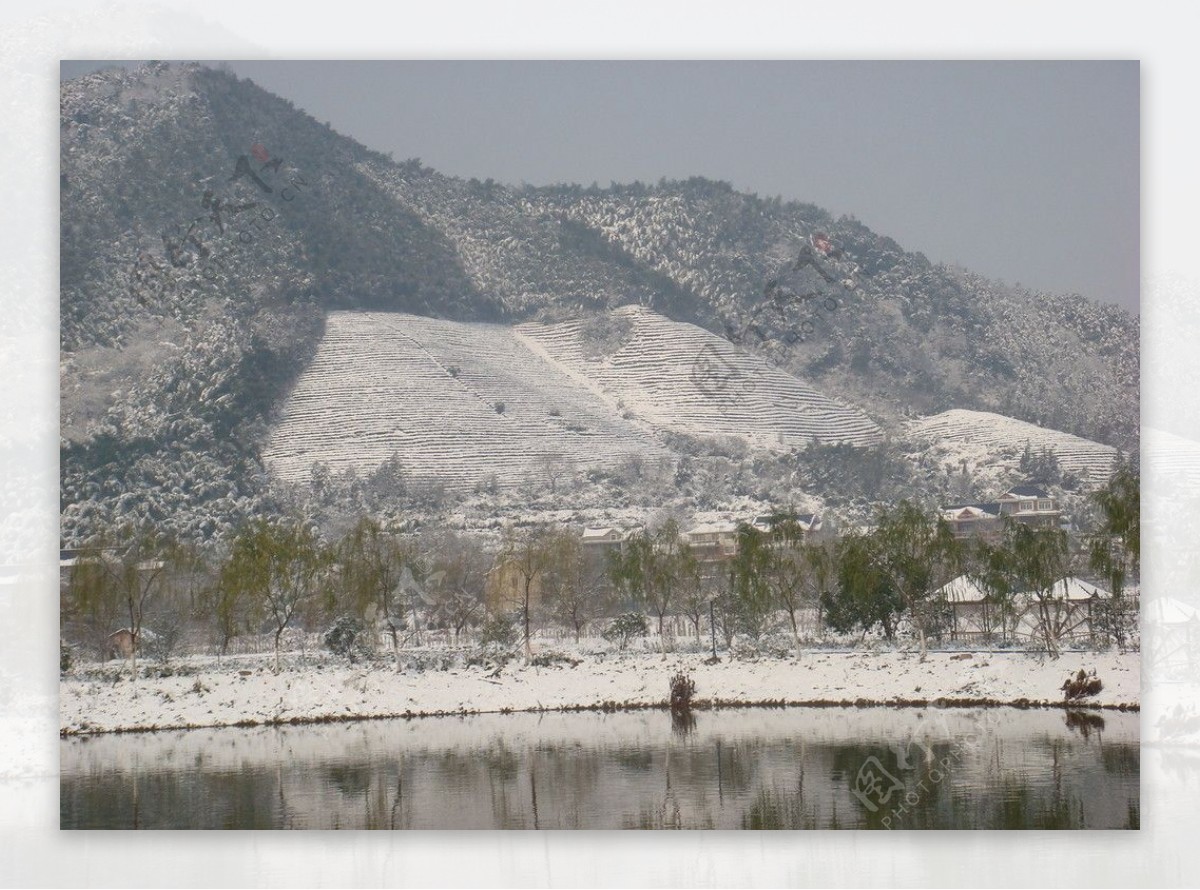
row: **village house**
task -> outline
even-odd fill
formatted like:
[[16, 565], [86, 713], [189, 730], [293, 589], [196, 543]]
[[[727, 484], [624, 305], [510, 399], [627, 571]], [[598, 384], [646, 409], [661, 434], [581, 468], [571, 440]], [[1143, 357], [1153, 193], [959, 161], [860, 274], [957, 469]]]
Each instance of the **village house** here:
[[[485, 576], [484, 595], [486, 609], [491, 613], [511, 611], [521, 606], [524, 602], [526, 577], [520, 570], [516, 558], [501, 556]], [[535, 608], [542, 602], [543, 594], [542, 574], [538, 573], [531, 578], [529, 587], [530, 607]]]
[[738, 523], [730, 521], [724, 521], [698, 525], [684, 533], [684, 540], [692, 549], [697, 559], [701, 564], [726, 562], [737, 553], [737, 537]]
[[956, 504], [941, 508], [940, 514], [950, 525], [957, 539], [981, 538], [990, 541], [997, 541], [1003, 529], [1004, 521], [1009, 520], [1034, 527], [1053, 528], [1061, 526], [1062, 516], [1056, 501], [1041, 485], [1023, 483], [1009, 489], [995, 502]]

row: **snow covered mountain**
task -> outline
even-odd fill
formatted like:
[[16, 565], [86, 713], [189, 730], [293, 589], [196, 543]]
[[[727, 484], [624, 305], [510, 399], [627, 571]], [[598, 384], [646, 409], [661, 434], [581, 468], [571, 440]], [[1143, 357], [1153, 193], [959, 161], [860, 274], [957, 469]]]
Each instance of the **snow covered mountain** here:
[[[61, 489], [64, 537], [70, 541], [123, 517], [147, 518], [189, 536], [221, 536], [249, 515], [275, 508], [263, 460], [297, 480], [324, 454], [333, 465], [366, 465], [397, 450], [453, 488], [479, 478], [521, 478], [530, 463], [576, 453], [589, 432], [588, 464], [663, 459], [684, 447], [671, 436], [734, 439], [774, 460], [780, 498], [795, 498], [787, 454], [808, 442], [868, 447], [902, 437], [905, 419], [957, 409], [1007, 417], [1129, 452], [1138, 438], [1138, 320], [1077, 295], [1035, 294], [929, 261], [848, 217], [836, 218], [816, 206], [747, 194], [705, 179], [595, 188], [510, 186], [444, 176], [414, 160], [399, 162], [362, 146], [250, 82], [204, 65], [152, 63], [136, 70], [113, 69], [62, 82], [61, 93]], [[333, 346], [351, 320], [346, 311], [412, 316], [434, 358], [421, 359], [388, 330], [379, 330], [383, 376], [413, 373], [416, 416], [388, 443], [397, 421], [372, 416]], [[317, 382], [363, 409], [363, 457], [321, 440], [349, 427], [319, 430], [319, 414], [295, 443], [279, 437]], [[504, 364], [526, 354], [562, 394], [562, 431], [550, 413], [550, 397]], [[415, 432], [422, 425], [466, 430], [460, 441], [494, 444], [494, 462]], [[475, 350], [453, 323], [495, 326], [489, 348]], [[812, 478], [865, 479], [836, 454], [837, 473]], [[434, 368], [434, 360], [461, 368], [461, 382]], [[542, 435], [538, 460], [517, 450]], [[758, 458], [731, 452], [724, 458], [748, 467]], [[526, 413], [544, 409], [547, 417], [523, 428]], [[739, 478], [712, 467], [712, 480]]]

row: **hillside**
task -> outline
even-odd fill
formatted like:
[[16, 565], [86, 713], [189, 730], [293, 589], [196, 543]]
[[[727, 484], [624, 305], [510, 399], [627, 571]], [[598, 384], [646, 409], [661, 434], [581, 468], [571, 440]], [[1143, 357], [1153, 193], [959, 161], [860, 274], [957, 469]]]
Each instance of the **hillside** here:
[[914, 442], [936, 446], [974, 446], [991, 458], [1008, 456], [1011, 463], [1028, 449], [1035, 457], [1046, 451], [1054, 455], [1063, 474], [1070, 474], [1091, 485], [1102, 485], [1111, 477], [1118, 454], [1117, 449], [1076, 436], [990, 413], [956, 409], [912, 421], [907, 428], [908, 435]]
[[[730, 432], [778, 454], [813, 437], [865, 444], [911, 417], [958, 409], [999, 414], [1129, 451], [1136, 445], [1138, 416], [1138, 320], [1075, 295], [1036, 294], [930, 262], [848, 217], [835, 218], [814, 205], [761, 198], [703, 178], [648, 185], [521, 187], [444, 176], [415, 160], [398, 162], [356, 143], [246, 80], [203, 65], [153, 63], [133, 71], [114, 69], [67, 81], [61, 87], [61, 483], [64, 539], [74, 540], [125, 516], [142, 516], [189, 536], [220, 537], [249, 514], [277, 508], [262, 459], [285, 399], [319, 352], [328, 314], [348, 310], [399, 313], [458, 322], [518, 325], [521, 338], [600, 399], [624, 405], [626, 426], [685, 436]], [[714, 355], [645, 359], [636, 346], [598, 363], [580, 350], [581, 319], [628, 306], [644, 306], [662, 317], [637, 336], [647, 348], [674, 322], [695, 325], [678, 347], [712, 349]], [[759, 360], [752, 389], [724, 406], [705, 398], [685, 367], [737, 354], [736, 362]], [[306, 456], [296, 451], [286, 476], [299, 479]], [[496, 476], [518, 471], [502, 461]]]
[[[786, 451], [818, 441], [863, 446], [879, 442], [880, 431], [869, 419], [698, 327], [670, 321], [645, 309], [628, 308], [577, 323], [512, 327], [443, 321], [401, 313], [331, 312], [317, 352], [284, 405], [263, 453], [267, 467], [282, 480], [308, 482], [315, 463], [337, 476], [349, 469], [364, 478], [394, 455], [407, 480], [454, 489], [516, 485], [536, 488], [576, 479], [589, 470], [613, 470], [634, 460], [671, 469], [679, 457], [656, 434], [664, 429], [701, 438], [737, 437], [749, 446]], [[716, 374], [737, 375], [734, 385]]]
[[424, 484], [440, 483], [452, 490], [486, 484], [539, 486], [559, 476], [573, 476], [588, 468], [612, 468], [632, 460], [672, 464], [672, 455], [645, 427], [625, 420], [590, 389], [524, 347], [509, 327], [449, 322], [405, 314], [338, 312], [329, 314], [324, 337], [313, 360], [284, 405], [280, 424], [273, 429], [263, 456], [269, 469], [288, 481], [307, 481], [316, 461], [338, 475], [350, 468], [365, 477], [395, 454], [406, 477]]
[[877, 444], [882, 437], [878, 426], [860, 411], [825, 396], [767, 362], [696, 326], [672, 321], [641, 307], [625, 307], [606, 316], [548, 325], [530, 322], [516, 329], [547, 356], [613, 400], [621, 408], [656, 425], [691, 436], [736, 436], [754, 447], [784, 451], [802, 447], [815, 440], [828, 444], [844, 443], [862, 447]]

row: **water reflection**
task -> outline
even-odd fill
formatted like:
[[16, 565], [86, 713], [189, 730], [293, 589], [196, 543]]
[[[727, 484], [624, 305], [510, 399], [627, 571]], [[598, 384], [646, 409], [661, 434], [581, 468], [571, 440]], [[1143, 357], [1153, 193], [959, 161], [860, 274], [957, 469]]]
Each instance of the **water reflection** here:
[[73, 738], [62, 741], [61, 825], [67, 828], [729, 828], [768, 829], [839, 828], [1136, 828], [1140, 824], [1138, 715], [1051, 711], [875, 709], [738, 710], [672, 717], [665, 713], [510, 715]]

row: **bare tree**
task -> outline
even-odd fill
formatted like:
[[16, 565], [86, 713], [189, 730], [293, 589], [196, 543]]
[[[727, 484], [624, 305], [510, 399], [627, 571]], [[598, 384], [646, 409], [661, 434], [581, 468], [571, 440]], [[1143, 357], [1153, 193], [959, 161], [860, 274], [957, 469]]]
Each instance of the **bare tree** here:
[[600, 616], [607, 610], [607, 582], [604, 567], [588, 556], [579, 537], [571, 530], [562, 530], [552, 536], [550, 543], [552, 548], [552, 568], [547, 577], [546, 591], [552, 614], [559, 621], [573, 630], [575, 642], [579, 642], [583, 627], [591, 620]]
[[514, 573], [516, 580], [516, 592], [509, 593], [508, 598], [519, 615], [526, 657], [532, 657], [531, 639], [533, 611], [540, 597], [541, 588], [553, 562], [553, 548], [552, 535], [547, 528], [535, 526], [519, 532], [509, 530], [500, 559], [505, 570]]
[[491, 560], [489, 555], [476, 541], [447, 532], [440, 535], [432, 553], [428, 558], [430, 572], [427, 579], [427, 587], [432, 598], [436, 612], [453, 631], [455, 646], [459, 643], [461, 634], [469, 624], [476, 622], [483, 615], [485, 582]]

